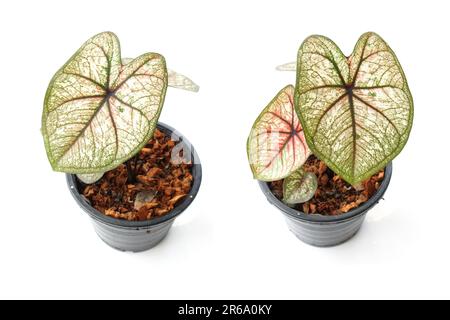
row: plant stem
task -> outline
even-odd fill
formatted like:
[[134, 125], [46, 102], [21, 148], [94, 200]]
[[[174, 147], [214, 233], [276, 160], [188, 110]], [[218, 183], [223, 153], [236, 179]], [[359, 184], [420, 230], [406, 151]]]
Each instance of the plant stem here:
[[126, 165], [128, 177], [128, 181], [129, 183], [133, 183], [135, 182], [135, 178], [132, 171], [133, 171], [131, 167], [131, 163], [132, 162], [128, 161], [127, 160]]
[[[128, 160], [126, 163], [127, 172], [128, 176], [128, 182], [134, 184], [136, 181], [136, 179], [141, 167], [142, 167], [142, 163], [138, 168], [138, 162], [139, 154], [138, 154], [133, 157], [133, 158]], [[133, 161], [133, 165], [131, 164]]]

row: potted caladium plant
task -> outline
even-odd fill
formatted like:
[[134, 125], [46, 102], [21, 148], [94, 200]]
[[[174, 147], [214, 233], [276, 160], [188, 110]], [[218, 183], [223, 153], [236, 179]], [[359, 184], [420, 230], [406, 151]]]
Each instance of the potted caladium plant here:
[[100, 238], [112, 247], [125, 251], [142, 251], [153, 247], [165, 237], [176, 217], [188, 207], [198, 192], [202, 177], [200, 162], [192, 145], [179, 133], [167, 125], [158, 122], [168, 85], [194, 91], [198, 91], [198, 86], [188, 78], [173, 71], [167, 71], [164, 57], [156, 53], [146, 53], [134, 59], [122, 59], [118, 37], [110, 32], [103, 32], [89, 39], [54, 75], [46, 93], [42, 118], [42, 132], [49, 161], [55, 171], [65, 172], [70, 192], [84, 211], [88, 213]]
[[332, 246], [346, 241], [358, 231], [368, 210], [378, 203], [387, 189], [392, 171], [392, 161], [400, 152], [407, 142], [413, 121], [413, 100], [402, 67], [393, 51], [381, 37], [374, 33], [366, 33], [361, 36], [350, 56], [346, 57], [333, 41], [323, 36], [309, 36], [299, 48], [297, 62], [280, 66], [279, 70], [296, 70], [297, 76], [295, 87], [290, 85], [281, 90], [262, 112], [253, 125], [247, 143], [248, 157], [252, 171], [268, 200], [284, 213], [290, 229], [299, 238], [307, 243], [318, 246]]

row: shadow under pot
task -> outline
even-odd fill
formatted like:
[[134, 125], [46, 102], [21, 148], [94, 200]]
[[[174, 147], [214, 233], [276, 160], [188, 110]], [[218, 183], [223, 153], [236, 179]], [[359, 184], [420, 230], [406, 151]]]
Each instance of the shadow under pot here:
[[326, 247], [335, 246], [344, 243], [355, 235], [359, 230], [366, 217], [367, 212], [381, 200], [390, 182], [392, 171], [392, 162], [386, 166], [384, 177], [378, 189], [368, 201], [344, 214], [333, 216], [329, 216], [318, 214], [308, 214], [292, 208], [288, 206], [278, 199], [272, 192], [267, 182], [258, 181], [261, 189], [267, 198], [269, 202], [279, 209], [284, 215], [289, 228], [295, 235], [299, 239], [307, 244], [319, 247]]
[[196, 196], [200, 187], [202, 176], [202, 170], [199, 158], [193, 147], [188, 140], [168, 125], [159, 122], [157, 128], [178, 143], [182, 143], [184, 152], [190, 152], [192, 164], [191, 170], [193, 178], [192, 185], [189, 194], [182, 200], [168, 213], [163, 216], [141, 221], [130, 221], [107, 216], [94, 208], [84, 196], [80, 194], [81, 184], [75, 174], [66, 174], [66, 178], [70, 192], [82, 209], [90, 216], [96, 232], [103, 241], [110, 246], [121, 251], [141, 252], [150, 249], [155, 246], [165, 238], [175, 220], [192, 202]]

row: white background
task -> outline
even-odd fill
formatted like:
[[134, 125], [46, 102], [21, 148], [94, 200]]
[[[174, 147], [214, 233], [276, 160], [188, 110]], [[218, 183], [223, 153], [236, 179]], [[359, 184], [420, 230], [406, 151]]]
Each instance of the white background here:
[[[412, 1], [241, 1], [87, 1], [41, 1], [2, 1], [0, 5], [0, 120], [1, 158], [0, 187], [0, 298], [333, 298], [450, 298], [450, 193], [448, 160], [450, 107], [449, 98], [450, 10], [448, 1], [426, 1], [421, 5]], [[251, 175], [246, 156], [246, 139], [253, 121], [262, 109], [282, 87], [295, 81], [295, 74], [274, 71], [276, 65], [295, 60], [298, 46], [309, 34], [322, 34], [331, 38], [349, 55], [360, 34], [368, 31], [378, 32], [396, 52], [407, 76], [415, 104], [414, 125], [408, 144], [394, 162], [393, 177], [384, 201], [371, 211], [360, 233], [349, 242], [335, 248], [321, 249], [308, 246], [296, 239], [287, 229], [282, 214], [268, 203]], [[164, 54], [169, 67], [192, 77], [201, 87], [199, 94], [169, 89], [161, 119], [187, 136], [197, 149], [203, 165], [203, 184], [197, 199], [176, 222], [168, 237], [154, 249], [140, 254], [122, 253], [109, 248], [96, 235], [87, 216], [78, 207], [68, 191], [63, 174], [53, 172], [47, 160], [39, 129], [44, 95], [50, 78], [83, 42], [95, 34], [107, 30], [115, 32], [121, 40], [123, 57], [133, 57], [150, 50]]]

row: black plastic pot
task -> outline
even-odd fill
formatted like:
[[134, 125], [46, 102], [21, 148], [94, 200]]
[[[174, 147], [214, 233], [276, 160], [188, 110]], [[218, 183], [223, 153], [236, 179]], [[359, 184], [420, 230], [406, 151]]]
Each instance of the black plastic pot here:
[[372, 207], [376, 205], [383, 196], [390, 182], [392, 171], [392, 163], [389, 163], [385, 169], [385, 176], [379, 188], [371, 198], [359, 207], [344, 214], [336, 216], [326, 216], [318, 214], [307, 214], [289, 207], [273, 195], [267, 182], [259, 181], [259, 184], [268, 201], [280, 210], [285, 216], [289, 229], [302, 241], [313, 246], [324, 247], [334, 246], [342, 243], [353, 237], [359, 230], [364, 220], [367, 213]]
[[80, 195], [80, 183], [76, 176], [72, 174], [66, 174], [67, 182], [71, 193], [80, 206], [90, 217], [92, 221], [96, 232], [103, 241], [112, 247], [119, 250], [137, 252], [148, 250], [156, 245], [168, 234], [169, 230], [177, 216], [181, 214], [192, 202], [197, 194], [200, 187], [202, 176], [202, 170], [199, 158], [192, 145], [181, 135], [168, 125], [159, 122], [157, 126], [159, 130], [171, 136], [180, 143], [184, 144], [184, 150], [189, 150], [191, 154], [193, 182], [192, 187], [190, 192], [174, 209], [164, 216], [145, 221], [129, 221], [106, 216], [91, 206], [84, 196]]

